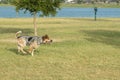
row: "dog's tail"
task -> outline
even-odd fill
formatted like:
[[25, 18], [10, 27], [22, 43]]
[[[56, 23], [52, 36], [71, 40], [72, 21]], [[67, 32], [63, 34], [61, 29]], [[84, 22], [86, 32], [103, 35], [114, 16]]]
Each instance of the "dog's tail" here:
[[19, 32], [16, 32], [15, 36], [17, 39], [18, 35], [22, 33], [22, 31], [17, 31]]

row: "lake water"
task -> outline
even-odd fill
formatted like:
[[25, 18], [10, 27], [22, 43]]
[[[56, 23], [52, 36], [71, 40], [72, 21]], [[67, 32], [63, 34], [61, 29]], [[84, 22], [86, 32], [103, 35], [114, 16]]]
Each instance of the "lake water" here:
[[[87, 18], [94, 17], [94, 9], [92, 8], [61, 8], [63, 9], [59, 10], [55, 17], [71, 17], [69, 18], [73, 17], [78, 18], [84, 17], [82, 18]], [[4, 6], [0, 7], [0, 18], [17, 18], [21, 17], [19, 18], [24, 17], [32, 17], [28, 11], [25, 15], [23, 11], [21, 11], [17, 14], [15, 10], [15, 7], [2, 7]], [[105, 17], [116, 18], [120, 18], [120, 8], [98, 8], [97, 15], [97, 17]]]

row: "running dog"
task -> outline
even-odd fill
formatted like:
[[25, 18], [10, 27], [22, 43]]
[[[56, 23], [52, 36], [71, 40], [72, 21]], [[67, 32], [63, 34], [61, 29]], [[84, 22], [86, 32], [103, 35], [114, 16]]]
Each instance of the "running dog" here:
[[45, 35], [41, 37], [37, 36], [20, 36], [18, 35], [22, 33], [22, 31], [18, 31], [15, 35], [15, 36], [17, 40], [18, 48], [18, 52], [20, 52], [20, 51], [25, 54], [27, 53], [24, 51], [24, 47], [27, 46], [29, 46], [29, 48], [28, 52], [31, 53], [32, 57], [34, 53], [34, 51], [35, 49], [39, 47], [38, 46], [41, 44], [50, 43], [53, 41], [47, 36], [49, 35]]

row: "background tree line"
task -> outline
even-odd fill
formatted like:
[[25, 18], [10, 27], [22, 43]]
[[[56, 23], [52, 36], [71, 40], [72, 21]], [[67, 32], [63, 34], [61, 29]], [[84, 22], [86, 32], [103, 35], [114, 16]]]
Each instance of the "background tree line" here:
[[[73, 0], [74, 2], [79, 4], [86, 3], [93, 3], [91, 4], [98, 3], [110, 3], [114, 2], [118, 4], [120, 3], [120, 0]], [[12, 2], [14, 0], [0, 0], [0, 3], [4, 4], [8, 4]], [[67, 1], [68, 0], [61, 0], [61, 3], [63, 3]]]
[[110, 3], [114, 2], [119, 3], [120, 1], [120, 0], [76, 0], [77, 3]]

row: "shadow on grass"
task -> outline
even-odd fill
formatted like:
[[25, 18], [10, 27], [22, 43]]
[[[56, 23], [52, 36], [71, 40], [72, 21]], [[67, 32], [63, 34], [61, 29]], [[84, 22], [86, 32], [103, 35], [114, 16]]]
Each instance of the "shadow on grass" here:
[[14, 48], [11, 48], [9, 49], [8, 50], [16, 54], [17, 55], [32, 55], [26, 51], [28, 50], [26, 50], [24, 51], [28, 53], [24, 54], [22, 52], [18, 52], [18, 50]]
[[21, 31], [26, 34], [31, 33], [33, 33], [33, 30], [28, 28], [5, 28], [7, 27], [3, 28], [5, 27], [0, 27], [0, 34], [12, 33], [16, 33], [17, 31]]
[[120, 31], [116, 31], [106, 30], [84, 30], [81, 32], [84, 32], [88, 37], [89, 38], [84, 38], [87, 40], [93, 42], [97, 42], [105, 44], [110, 45], [114, 47], [120, 48]]
[[[28, 52], [28, 49], [24, 49], [24, 50], [26, 53], [25, 54], [21, 52], [18, 52], [17, 47], [16, 45], [16, 48], [9, 48], [8, 50], [13, 53], [17, 55], [28, 56], [30, 55], [31, 57], [31, 53]], [[40, 51], [37, 49], [34, 51], [35, 56], [36, 55], [38, 55]]]
[[100, 21], [105, 22], [103, 21], [110, 22], [108, 21], [116, 22], [120, 22], [119, 18], [118, 20], [114, 20], [106, 19], [98, 18], [96, 21], [94, 19], [95, 18], [83, 18], [85, 19], [81, 18], [83, 19], [79, 18], [70, 18], [70, 20], [75, 20], [79, 21], [77, 20], [84, 21], [95, 21], [95, 22], [98, 21]]

